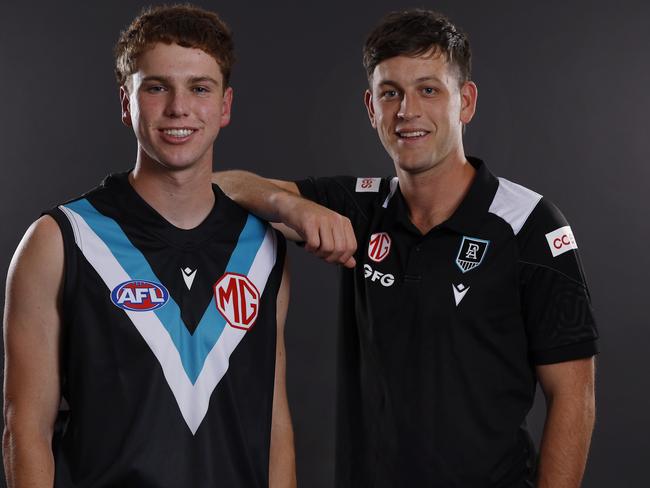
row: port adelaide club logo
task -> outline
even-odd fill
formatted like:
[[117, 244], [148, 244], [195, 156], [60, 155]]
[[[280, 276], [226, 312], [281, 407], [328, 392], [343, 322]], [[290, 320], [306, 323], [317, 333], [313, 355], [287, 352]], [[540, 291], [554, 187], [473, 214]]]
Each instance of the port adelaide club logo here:
[[238, 329], [249, 330], [254, 324], [258, 316], [260, 296], [258, 290], [248, 277], [237, 273], [228, 272], [221, 277], [214, 285], [214, 291], [216, 306], [218, 310], [230, 326]]
[[479, 266], [482, 262], [486, 253], [490, 241], [471, 237], [463, 236], [456, 260], [457, 265], [463, 273], [469, 272]]
[[150, 281], [138, 280], [131, 280], [120, 284], [113, 289], [111, 295], [112, 302], [118, 307], [128, 311], [143, 312], [155, 310], [165, 305], [169, 299], [169, 292], [162, 284]]
[[378, 263], [384, 260], [389, 254], [391, 246], [391, 238], [386, 232], [372, 234], [370, 238], [368, 250], [368, 255], [371, 260]]

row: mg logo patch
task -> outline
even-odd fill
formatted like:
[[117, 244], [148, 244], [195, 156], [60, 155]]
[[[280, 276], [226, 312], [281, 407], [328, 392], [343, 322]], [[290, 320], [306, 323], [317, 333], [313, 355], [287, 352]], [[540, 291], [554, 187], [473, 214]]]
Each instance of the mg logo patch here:
[[463, 236], [462, 240], [456, 261], [457, 265], [463, 273], [465, 273], [474, 269], [480, 265], [486, 253], [490, 241]]
[[257, 289], [247, 276], [229, 272], [223, 275], [214, 285], [214, 290], [216, 305], [218, 310], [228, 323], [230, 325], [235, 328], [246, 330], [250, 329], [254, 324], [258, 315], [260, 295]]
[[370, 259], [376, 262], [380, 262], [384, 260], [388, 255], [390, 251], [391, 243], [391, 239], [389, 235], [384, 232], [376, 233], [371, 235], [369, 243], [368, 251], [368, 255]]

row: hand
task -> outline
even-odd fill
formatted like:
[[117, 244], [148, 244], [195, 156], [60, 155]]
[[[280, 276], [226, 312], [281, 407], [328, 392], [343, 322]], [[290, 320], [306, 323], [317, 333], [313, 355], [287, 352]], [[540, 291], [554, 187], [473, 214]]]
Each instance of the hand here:
[[357, 263], [353, 256], [357, 248], [356, 238], [350, 220], [346, 217], [311, 201], [285, 191], [278, 203], [280, 220], [288, 227], [294, 230], [305, 244], [305, 249], [329, 263], [341, 264], [352, 269]]

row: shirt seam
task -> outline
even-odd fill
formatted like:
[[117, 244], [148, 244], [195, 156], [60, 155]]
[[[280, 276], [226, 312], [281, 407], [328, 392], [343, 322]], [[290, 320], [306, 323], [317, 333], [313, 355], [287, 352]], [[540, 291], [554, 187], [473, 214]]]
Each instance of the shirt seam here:
[[587, 289], [586, 285], [583, 283], [556, 269], [547, 265], [527, 261], [519, 259], [518, 262], [524, 264], [533, 266], [547, 269], [559, 274], [563, 276], [574, 283], [586, 289]]
[[369, 218], [358, 203], [354, 197], [354, 196], [351, 191], [347, 188], [339, 181], [335, 179], [336, 180], [334, 180], [337, 185], [341, 187], [351, 200], [358, 211], [365, 221], [369, 221], [370, 219]]
[[580, 345], [590, 343], [595, 343], [598, 338], [593, 338], [585, 340], [576, 342], [571, 342], [559, 346], [555, 346], [550, 348], [536, 349], [531, 349], [532, 353], [548, 352], [569, 347], [579, 346]]

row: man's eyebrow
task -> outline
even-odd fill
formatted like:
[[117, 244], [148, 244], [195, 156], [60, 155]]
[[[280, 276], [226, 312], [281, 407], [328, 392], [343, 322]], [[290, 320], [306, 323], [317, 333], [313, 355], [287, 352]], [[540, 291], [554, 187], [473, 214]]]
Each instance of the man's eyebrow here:
[[[188, 78], [189, 83], [193, 84], [197, 83], [206, 82], [214, 84], [216, 86], [220, 86], [220, 82], [210, 76], [204, 75], [199, 76], [193, 76]], [[151, 75], [143, 78], [143, 82], [157, 81], [158, 82], [171, 83], [171, 78], [166, 76], [160, 75]]]
[[[443, 82], [437, 76], [433, 75], [429, 75], [421, 77], [420, 77], [413, 81], [416, 83], [421, 83], [426, 81], [430, 81]], [[384, 79], [379, 81], [378, 85], [383, 85], [400, 86], [400, 84], [392, 80], [388, 79]]]
[[154, 81], [168, 82], [170, 79], [167, 77], [159, 75], [149, 75], [151, 76], [147, 76], [142, 79], [143, 82]]
[[427, 81], [431, 81], [442, 82], [442, 80], [436, 76], [434, 75], [427, 75], [429, 76], [424, 76], [416, 79], [415, 82], [418, 83], [419, 83]]
[[215, 79], [209, 76], [205, 75], [201, 76], [192, 77], [188, 80], [192, 83], [195, 83], [208, 82], [213, 84], [217, 86], [220, 86], [220, 82]]

